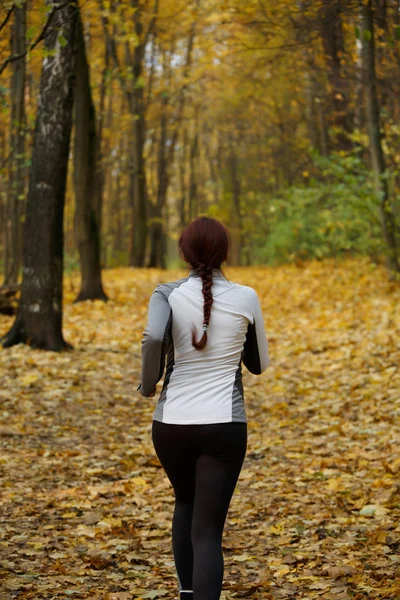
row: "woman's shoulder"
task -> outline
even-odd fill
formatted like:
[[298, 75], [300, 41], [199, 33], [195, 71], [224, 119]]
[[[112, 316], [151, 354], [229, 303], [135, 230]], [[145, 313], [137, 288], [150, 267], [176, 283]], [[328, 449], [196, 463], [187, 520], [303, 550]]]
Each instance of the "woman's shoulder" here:
[[164, 295], [167, 299], [171, 293], [177, 288], [181, 285], [188, 281], [189, 277], [185, 277], [178, 280], [167, 282], [157, 284], [156, 288], [154, 289], [152, 293], [154, 294], [158, 293]]
[[231, 289], [238, 294], [240, 294], [245, 297], [247, 298], [251, 298], [258, 295], [256, 291], [253, 287], [236, 282], [232, 281], [228, 281], [231, 285]]
[[250, 286], [230, 280], [225, 280], [227, 285], [219, 287], [219, 285], [215, 291], [215, 295], [226, 298], [226, 294], [228, 294], [231, 302], [235, 305], [240, 306], [253, 312], [254, 306], [256, 305], [258, 296], [256, 290]]

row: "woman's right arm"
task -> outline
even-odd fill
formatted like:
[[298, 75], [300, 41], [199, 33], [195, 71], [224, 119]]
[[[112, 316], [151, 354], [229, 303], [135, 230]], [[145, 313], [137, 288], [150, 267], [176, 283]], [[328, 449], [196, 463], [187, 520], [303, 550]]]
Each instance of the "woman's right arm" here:
[[264, 321], [259, 300], [256, 291], [251, 288], [251, 293], [250, 298], [253, 317], [253, 321], [249, 323], [243, 351], [243, 363], [250, 372], [254, 374], [261, 374], [267, 367], [269, 363], [268, 344], [265, 330]]
[[157, 383], [161, 378], [164, 371], [167, 346], [168, 329], [170, 325], [172, 317], [171, 308], [165, 295], [157, 287], [150, 298], [147, 325], [143, 333], [142, 344], [142, 363], [141, 382], [138, 389], [143, 397], [153, 397]]

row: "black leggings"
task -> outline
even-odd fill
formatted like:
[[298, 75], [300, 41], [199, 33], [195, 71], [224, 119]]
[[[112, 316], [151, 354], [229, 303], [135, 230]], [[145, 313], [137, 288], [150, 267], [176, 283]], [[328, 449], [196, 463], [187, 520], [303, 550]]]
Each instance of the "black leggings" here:
[[152, 426], [152, 438], [156, 453], [174, 489], [175, 495], [175, 507], [172, 524], [172, 542], [176, 568], [181, 595], [181, 599], [208, 600], [219, 600], [222, 588], [224, 565], [222, 550], [222, 537], [225, 521], [229, 506], [243, 463], [247, 447], [247, 424], [233, 422], [202, 425], [187, 425], [169, 424], [153, 421]]

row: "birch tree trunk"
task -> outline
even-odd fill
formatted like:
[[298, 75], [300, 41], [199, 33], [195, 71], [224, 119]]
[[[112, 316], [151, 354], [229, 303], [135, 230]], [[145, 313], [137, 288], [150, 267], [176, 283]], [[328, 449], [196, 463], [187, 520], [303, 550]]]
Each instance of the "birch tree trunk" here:
[[[17, 282], [21, 263], [22, 237], [22, 231], [21, 220], [23, 212], [25, 189], [25, 97], [26, 61], [24, 57], [12, 63], [11, 89], [10, 150], [12, 154], [9, 171], [9, 188], [7, 201], [6, 234], [4, 285], [11, 285]], [[12, 31], [12, 55], [22, 55], [26, 49], [26, 2], [14, 8], [14, 21]]]
[[[43, 60], [40, 84], [40, 100], [36, 119], [24, 234], [23, 263], [23, 274], [20, 303], [14, 325], [2, 340], [3, 347], [8, 347], [18, 343], [27, 343], [33, 347], [56, 351], [64, 349], [69, 345], [63, 340], [62, 327], [63, 232], [63, 220], [66, 182], [72, 118], [76, 49], [76, 23], [78, 12], [75, 0], [69, 0], [55, 13], [51, 29], [45, 40], [46, 55]], [[58, 0], [51, 0], [48, 8], [53, 8]]]

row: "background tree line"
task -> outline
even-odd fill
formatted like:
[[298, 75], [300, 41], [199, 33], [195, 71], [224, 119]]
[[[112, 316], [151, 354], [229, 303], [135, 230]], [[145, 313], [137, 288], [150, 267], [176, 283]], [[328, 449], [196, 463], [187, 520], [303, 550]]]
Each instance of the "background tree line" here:
[[[101, 266], [165, 267], [177, 260], [175, 242], [181, 228], [198, 214], [206, 213], [227, 222], [233, 234], [230, 263], [246, 265], [365, 253], [377, 260], [385, 259], [392, 274], [399, 271], [400, 154], [399, 145], [400, 0], [284, 0], [278, 4], [269, 0], [147, 0], [40, 2], [19, 1], [3, 3], [0, 13], [0, 209], [2, 266], [7, 287], [16, 283], [23, 263], [23, 284], [19, 318], [7, 343], [42, 335], [39, 345], [48, 345], [61, 318], [61, 288], [64, 254], [68, 267], [80, 266], [83, 280], [77, 300], [106, 297], [101, 282]], [[35, 332], [25, 331], [29, 313], [36, 316]], [[50, 345], [64, 346], [59, 333]]]

